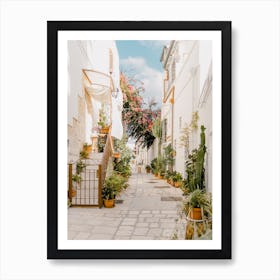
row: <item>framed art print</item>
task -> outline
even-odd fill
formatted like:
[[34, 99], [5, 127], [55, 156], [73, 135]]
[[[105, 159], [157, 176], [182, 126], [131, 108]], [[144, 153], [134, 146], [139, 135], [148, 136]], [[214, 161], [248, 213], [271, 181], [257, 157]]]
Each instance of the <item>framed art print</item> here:
[[47, 25], [48, 39], [48, 180], [48, 259], [231, 259], [231, 21], [147, 22], [48, 21]]

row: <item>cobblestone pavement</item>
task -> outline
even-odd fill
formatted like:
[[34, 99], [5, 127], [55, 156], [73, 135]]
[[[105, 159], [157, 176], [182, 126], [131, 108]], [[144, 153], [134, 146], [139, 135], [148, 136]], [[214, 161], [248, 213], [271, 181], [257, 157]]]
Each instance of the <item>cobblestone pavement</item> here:
[[147, 239], [152, 240], [184, 239], [185, 229], [185, 222], [180, 217], [182, 202], [182, 192], [179, 188], [175, 188], [166, 183], [166, 181], [158, 179], [149, 174], [133, 174], [129, 180], [129, 187], [116, 199], [119, 201], [114, 208], [83, 208], [73, 207], [68, 209], [68, 239], [88, 240], [105, 239], [109, 240], [114, 239], [118, 240], [122, 239], [126, 240], [130, 239], [139, 240]]

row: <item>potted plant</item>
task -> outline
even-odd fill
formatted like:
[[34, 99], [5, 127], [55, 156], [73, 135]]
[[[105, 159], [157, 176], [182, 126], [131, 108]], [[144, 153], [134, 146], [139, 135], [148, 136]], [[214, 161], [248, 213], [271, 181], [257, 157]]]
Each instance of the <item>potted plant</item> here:
[[114, 158], [120, 158], [120, 155], [122, 155], [118, 152], [114, 152], [113, 155]]
[[68, 197], [71, 198], [76, 197], [77, 193], [77, 190], [74, 188], [70, 189], [72, 190], [68, 190]]
[[106, 146], [107, 135], [105, 135], [99, 134], [98, 139], [97, 145], [98, 153], [102, 153], [104, 152], [105, 144]]
[[189, 188], [187, 186], [187, 180], [185, 179], [183, 179], [181, 183], [180, 187], [182, 191], [184, 196], [187, 196], [190, 192]]
[[72, 181], [74, 182], [75, 186], [72, 186], [71, 190], [68, 191], [68, 195], [70, 199], [71, 198], [76, 197], [77, 191], [77, 189], [81, 182], [81, 176], [78, 174], [74, 174], [76, 175], [72, 175]]
[[181, 185], [182, 179], [182, 175], [180, 173], [176, 172], [175, 175], [172, 176], [172, 180], [174, 184], [175, 187], [179, 187]]
[[148, 175], [151, 171], [151, 166], [150, 165], [146, 165], [145, 168], [147, 174], [148, 172]]
[[212, 213], [211, 198], [211, 194], [205, 192], [205, 190], [197, 189], [196, 190], [192, 192], [188, 195], [184, 204], [184, 209], [187, 217], [188, 217], [194, 220], [201, 220], [205, 215], [209, 217]]
[[156, 157], [155, 166], [155, 168], [158, 179], [159, 178], [164, 177], [160, 175], [163, 174], [163, 173], [165, 169], [165, 164], [164, 160], [160, 155], [157, 159]]
[[115, 199], [117, 195], [118, 195], [122, 188], [125, 188], [125, 180], [122, 176], [115, 173], [113, 173], [113, 174], [105, 179], [104, 186], [102, 190], [102, 196], [105, 208], [111, 208], [115, 206]]
[[103, 126], [105, 127], [101, 127], [100, 130], [101, 134], [108, 134], [109, 132], [109, 126]]
[[84, 143], [83, 148], [84, 151], [89, 155], [92, 151], [92, 145], [90, 145], [86, 143]]
[[78, 175], [83, 171], [86, 166], [86, 165], [80, 158], [76, 164], [76, 174], [78, 174]]
[[164, 155], [165, 163], [167, 166], [168, 170], [172, 170], [173, 168], [174, 163], [175, 159], [175, 150], [173, 149], [171, 144], [167, 145], [163, 150], [164, 150]]
[[160, 170], [159, 175], [159, 179], [163, 179], [165, 175], [165, 171], [164, 170]]
[[175, 186], [175, 182], [173, 180], [174, 176], [175, 178], [177, 173], [178, 172], [174, 171], [170, 173], [169, 179], [169, 183], [173, 186]]
[[166, 179], [167, 183], [171, 184], [170, 183], [170, 178], [172, 173], [170, 173], [172, 172], [168, 170], [165, 172], [164, 179]]
[[186, 162], [186, 186], [190, 191], [194, 191], [198, 188], [202, 190], [205, 189], [205, 174], [204, 161], [207, 148], [205, 145], [205, 134], [204, 132], [206, 128], [202, 125], [201, 127], [200, 140], [200, 144], [198, 148], [193, 150], [192, 149], [191, 155], [190, 153]]
[[151, 165], [150, 163], [152, 173], [155, 174], [156, 168], [155, 166], [156, 158], [155, 158], [151, 161]]
[[100, 129], [100, 133], [103, 134], [108, 134], [109, 132], [109, 127], [107, 118], [107, 114], [106, 113], [104, 104], [102, 104], [101, 109], [99, 111], [99, 120], [98, 125]]
[[87, 151], [83, 150], [80, 152], [80, 159], [88, 159], [89, 157], [89, 153]]
[[102, 190], [102, 195], [103, 201], [105, 208], [113, 208], [115, 206], [115, 202], [116, 192], [113, 186], [109, 185], [106, 185]]

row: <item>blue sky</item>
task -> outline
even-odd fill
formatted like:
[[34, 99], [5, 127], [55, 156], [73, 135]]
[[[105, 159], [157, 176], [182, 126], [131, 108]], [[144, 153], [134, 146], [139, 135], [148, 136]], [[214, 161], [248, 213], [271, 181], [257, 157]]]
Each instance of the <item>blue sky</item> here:
[[151, 99], [154, 98], [160, 106], [162, 95], [163, 73], [163, 69], [160, 61], [160, 57], [162, 52], [163, 46], [169, 43], [169, 41], [152, 41], [154, 40], [147, 41], [123, 40], [121, 41], [116, 41], [120, 59], [120, 69], [125, 73], [138, 79], [144, 83], [145, 91], [143, 95], [145, 101], [147, 102]]
[[163, 44], [159, 43], [163, 41], [141, 41], [129, 40], [131, 41], [123, 40], [116, 41], [116, 42], [119, 53], [120, 59], [124, 59], [130, 56], [131, 57], [144, 57], [146, 60], [148, 65], [151, 67], [160, 71], [162, 71], [162, 66], [160, 60], [161, 53], [162, 49], [162, 45]]

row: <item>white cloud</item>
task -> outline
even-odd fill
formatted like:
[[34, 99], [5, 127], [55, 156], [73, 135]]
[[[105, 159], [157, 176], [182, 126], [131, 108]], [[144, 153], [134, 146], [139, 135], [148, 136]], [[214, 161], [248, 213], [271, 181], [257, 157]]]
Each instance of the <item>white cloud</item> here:
[[155, 98], [156, 102], [161, 105], [163, 89], [163, 73], [149, 66], [146, 61], [143, 57], [129, 57], [125, 59], [121, 59], [120, 63], [122, 68], [124, 72], [136, 79], [142, 81], [144, 85], [145, 91], [142, 95], [145, 102], [148, 102], [151, 98]]
[[162, 49], [164, 45], [169, 45], [170, 41], [171, 40], [139, 40], [138, 42], [142, 45], [146, 47], [157, 49], [159, 48]]

